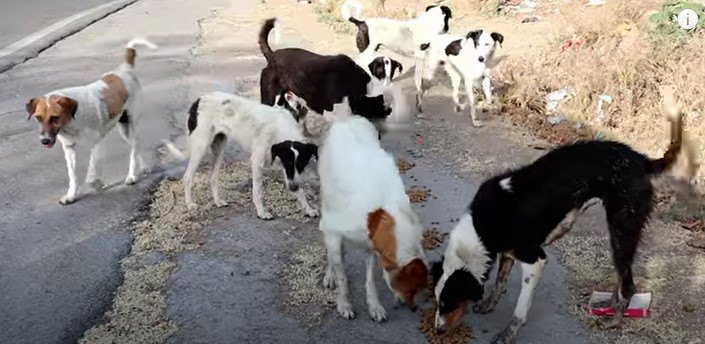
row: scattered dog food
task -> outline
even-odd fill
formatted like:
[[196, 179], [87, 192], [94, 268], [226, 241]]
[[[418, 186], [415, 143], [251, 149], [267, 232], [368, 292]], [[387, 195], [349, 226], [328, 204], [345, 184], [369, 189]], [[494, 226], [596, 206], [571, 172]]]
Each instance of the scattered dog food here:
[[445, 333], [438, 335], [435, 330], [435, 320], [436, 306], [426, 309], [422, 313], [421, 322], [419, 326], [420, 331], [424, 334], [427, 340], [431, 344], [463, 344], [468, 343], [473, 336], [472, 328], [464, 323], [462, 323], [455, 328]]
[[430, 193], [430, 190], [421, 188], [413, 187], [407, 191], [407, 194], [409, 198], [411, 203], [422, 203], [427, 201], [429, 197]]
[[397, 166], [400, 172], [403, 173], [412, 168], [416, 165], [415, 164], [404, 159], [402, 159], [401, 158], [397, 160]]
[[438, 228], [434, 227], [423, 232], [422, 241], [421, 240], [422, 247], [426, 250], [432, 250], [437, 248], [445, 239], [448, 233], [439, 232]]

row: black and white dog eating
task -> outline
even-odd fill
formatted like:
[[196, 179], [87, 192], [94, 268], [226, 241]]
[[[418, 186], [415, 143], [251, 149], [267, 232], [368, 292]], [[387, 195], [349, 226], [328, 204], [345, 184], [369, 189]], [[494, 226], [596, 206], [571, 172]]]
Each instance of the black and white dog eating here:
[[[469, 207], [468, 211], [453, 230], [442, 262], [435, 263], [433, 269], [436, 296], [439, 306], [436, 316], [436, 330], [444, 331], [458, 324], [469, 304], [474, 303], [473, 310], [478, 313], [491, 312], [504, 292], [508, 275], [515, 261], [522, 266], [522, 287], [512, 320], [506, 328], [493, 339], [493, 343], [514, 343], [519, 328], [526, 322], [534, 290], [542, 275], [547, 259], [543, 247], [567, 232], [578, 214], [595, 199], [601, 200], [605, 210], [613, 258], [618, 278], [612, 302], [616, 308], [615, 317], [606, 326], [613, 327], [620, 323], [623, 313], [636, 291], [631, 267], [644, 228], [652, 211], [654, 191], [650, 179], [667, 171], [674, 165], [682, 150], [682, 123], [680, 109], [673, 101], [666, 109], [671, 126], [671, 143], [661, 159], [651, 159], [622, 143], [607, 141], [585, 141], [557, 148], [529, 165], [491, 178], [482, 184]], [[500, 262], [494, 289], [483, 299], [484, 285], [497, 258]]]

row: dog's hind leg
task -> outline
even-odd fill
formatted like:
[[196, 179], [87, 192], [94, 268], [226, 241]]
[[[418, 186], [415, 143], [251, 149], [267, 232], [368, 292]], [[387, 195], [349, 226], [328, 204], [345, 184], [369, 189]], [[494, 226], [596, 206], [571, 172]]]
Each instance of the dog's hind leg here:
[[514, 343], [519, 329], [527, 320], [527, 315], [532, 303], [533, 294], [538, 283], [542, 276], [547, 261], [545, 253], [540, 247], [536, 247], [529, 252], [515, 252], [516, 258], [521, 261], [522, 273], [522, 286], [512, 320], [504, 330], [494, 337], [491, 343], [498, 344]]
[[192, 194], [193, 180], [200, 163], [208, 148], [208, 141], [200, 139], [202, 138], [195, 139], [194, 132], [190, 138], [189, 143], [190, 157], [186, 171], [183, 177], [184, 190], [185, 202], [188, 209], [191, 210], [195, 209], [197, 205], [193, 200]]
[[[143, 160], [139, 152], [136, 137], [135, 128], [125, 111], [125, 113], [121, 116], [118, 128], [121, 136], [130, 146], [130, 156], [128, 174], [124, 182], [126, 185], [131, 185], [137, 182], [138, 178], [137, 174], [138, 164], [143, 165]], [[127, 118], [124, 122], [123, 118]], [[140, 169], [144, 166], [140, 166], [139, 169]]]
[[374, 274], [376, 265], [375, 262], [377, 253], [370, 253], [366, 261], [366, 296], [370, 318], [377, 322], [384, 322], [387, 318], [387, 312], [381, 304], [379, 300], [378, 293], [375, 282]]
[[302, 185], [295, 193], [297, 200], [302, 208], [303, 208], [305, 215], [309, 217], [314, 218], [319, 216], [319, 214], [318, 210], [311, 206], [308, 201], [306, 195]]
[[490, 105], [492, 104], [491, 85], [491, 80], [488, 72], [486, 76], [485, 74], [482, 81], [482, 85], [484, 96], [484, 104], [486, 105]]
[[218, 174], [223, 162], [225, 146], [228, 138], [222, 134], [217, 134], [211, 144], [211, 149], [214, 156], [209, 178], [211, 190], [214, 202], [217, 207], [224, 207], [228, 205], [228, 203], [221, 199], [219, 193], [219, 183]]
[[331, 285], [330, 280], [333, 276], [338, 288], [337, 305], [337, 311], [344, 319], [351, 319], [355, 318], [355, 313], [349, 299], [348, 281], [343, 263], [342, 242], [342, 237], [329, 231], [324, 230], [324, 239], [328, 256], [328, 267], [326, 275], [324, 278], [324, 285]]
[[607, 196], [604, 202], [610, 236], [610, 242], [615, 266], [618, 277], [618, 283], [615, 288], [613, 299], [615, 310], [615, 315], [603, 324], [605, 328], [613, 328], [620, 325], [623, 315], [632, 297], [637, 292], [633, 279], [632, 265], [640, 239], [642, 230], [646, 223], [651, 212], [653, 191], [649, 181], [644, 180], [635, 189], [639, 189], [625, 194], [621, 190]]
[[498, 271], [494, 287], [491, 293], [483, 300], [473, 306], [473, 311], [480, 314], [486, 314], [493, 311], [502, 295], [506, 292], [506, 283], [514, 263], [514, 259], [510, 256], [506, 254], [501, 254]]

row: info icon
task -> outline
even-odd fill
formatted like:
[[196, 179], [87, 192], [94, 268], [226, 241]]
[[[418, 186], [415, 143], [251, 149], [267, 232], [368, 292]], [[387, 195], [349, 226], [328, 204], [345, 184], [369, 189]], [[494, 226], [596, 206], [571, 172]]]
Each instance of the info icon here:
[[678, 15], [677, 20], [681, 28], [686, 30], [690, 30], [696, 27], [698, 20], [698, 15], [694, 10], [690, 9], [683, 9]]

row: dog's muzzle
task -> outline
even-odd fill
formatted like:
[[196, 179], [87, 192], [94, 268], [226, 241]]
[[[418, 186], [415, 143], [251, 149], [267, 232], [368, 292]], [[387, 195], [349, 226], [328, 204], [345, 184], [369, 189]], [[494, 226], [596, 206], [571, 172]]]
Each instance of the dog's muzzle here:
[[291, 192], [295, 192], [299, 190], [299, 184], [295, 182], [289, 180], [288, 187]]
[[485, 58], [481, 56], [479, 57], [478, 58], [479, 63], [480, 62], [484, 62]]
[[40, 138], [40, 143], [43, 145], [48, 148], [52, 148], [55, 143], [56, 139], [45, 135], [41, 135]]

